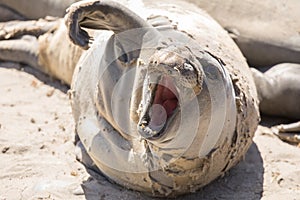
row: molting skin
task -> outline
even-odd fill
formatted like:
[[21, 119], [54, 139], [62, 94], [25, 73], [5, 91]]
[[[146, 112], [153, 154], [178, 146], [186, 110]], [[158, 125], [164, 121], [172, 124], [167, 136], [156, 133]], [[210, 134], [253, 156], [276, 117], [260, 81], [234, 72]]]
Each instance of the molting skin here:
[[[77, 63], [72, 80], [70, 94], [72, 109], [76, 125], [76, 131], [86, 151], [100, 171], [111, 180], [128, 188], [142, 191], [154, 196], [175, 196], [195, 191], [223, 174], [237, 163], [249, 148], [251, 140], [258, 123], [257, 95], [250, 71], [244, 58], [224, 29], [205, 13], [192, 4], [177, 0], [156, 1], [144, 0], [125, 1], [121, 3], [104, 0], [100, 1], [84, 1], [71, 5], [65, 18], [65, 26], [60, 21], [57, 27], [38, 38], [37, 67], [70, 83], [74, 65]], [[68, 43], [67, 35], [74, 44]], [[84, 51], [78, 62], [76, 61]]]

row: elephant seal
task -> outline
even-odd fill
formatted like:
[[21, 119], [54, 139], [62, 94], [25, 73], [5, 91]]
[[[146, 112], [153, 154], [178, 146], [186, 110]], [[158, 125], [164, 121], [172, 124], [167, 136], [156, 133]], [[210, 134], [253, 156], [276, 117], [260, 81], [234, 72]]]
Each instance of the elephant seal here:
[[[300, 81], [299, 77], [300, 71], [300, 64], [292, 63], [284, 63], [273, 66], [263, 73], [253, 68], [251, 69], [252, 73], [258, 93], [260, 111], [266, 115], [282, 117], [288, 118], [294, 120], [300, 120], [300, 106], [299, 102], [300, 96]], [[271, 129], [275, 135], [276, 135], [281, 139], [288, 142], [295, 143], [300, 143], [300, 139], [299, 135], [300, 131], [300, 121], [290, 124], [283, 124], [272, 127]]]
[[[236, 164], [248, 149], [259, 120], [256, 91], [250, 71], [241, 53], [229, 36], [216, 22], [205, 13], [191, 4], [180, 1], [164, 1], [164, 3], [149, 1], [138, 2], [134, 6], [127, 4], [128, 9], [119, 3], [108, 1], [86, 1], [72, 4], [65, 18], [71, 41], [87, 50], [80, 59], [74, 73], [70, 95], [77, 133], [84, 147], [96, 166], [111, 180], [128, 188], [145, 192], [154, 196], [166, 196], [170, 197], [195, 191], [212, 181]], [[110, 31], [98, 31], [92, 37], [84, 28]]]
[[299, 77], [300, 71], [300, 64], [290, 63], [282, 63], [284, 64], [279, 64], [272, 67], [263, 73], [253, 68], [251, 69], [255, 82], [257, 88], [260, 105], [260, 110], [267, 115], [284, 117], [292, 119], [300, 120], [300, 105], [298, 101], [297, 101], [300, 97], [300, 81]]
[[[26, 55], [33, 57], [35, 67], [71, 84], [70, 94], [72, 109], [76, 125], [76, 131], [87, 153], [100, 171], [111, 180], [128, 188], [145, 192], [154, 196], [166, 196], [170, 197], [195, 191], [209, 183], [237, 164], [248, 149], [259, 121], [258, 100], [250, 69], [240, 51], [224, 29], [203, 11], [191, 4], [177, 0], [162, 2], [146, 0], [144, 1], [124, 1], [120, 3], [109, 1], [84, 1], [73, 4], [68, 10], [65, 20], [67, 27], [62, 26], [62, 20], [56, 20], [53, 26], [33, 37], [22, 37], [5, 34], [10, 40], [0, 41], [0, 51], [7, 54], [0, 54], [2, 60], [11, 60], [21, 62], [20, 58], [15, 57], [9, 52], [18, 51], [26, 63], [31, 63]], [[15, 41], [28, 46], [16, 46]], [[75, 62], [77, 65], [72, 78]], [[66, 39], [68, 35], [73, 43]]]

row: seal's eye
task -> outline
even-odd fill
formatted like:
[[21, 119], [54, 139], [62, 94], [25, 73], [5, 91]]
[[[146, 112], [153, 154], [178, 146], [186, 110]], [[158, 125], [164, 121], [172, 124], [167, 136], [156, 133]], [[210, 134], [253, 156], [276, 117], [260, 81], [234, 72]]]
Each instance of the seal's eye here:
[[121, 62], [126, 63], [129, 61], [128, 57], [126, 53], [123, 54], [118, 58]]

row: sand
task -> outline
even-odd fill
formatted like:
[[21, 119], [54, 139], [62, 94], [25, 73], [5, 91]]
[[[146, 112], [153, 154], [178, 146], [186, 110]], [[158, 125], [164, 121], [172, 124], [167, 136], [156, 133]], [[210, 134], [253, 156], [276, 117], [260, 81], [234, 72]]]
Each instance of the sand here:
[[[0, 63], [0, 189], [0, 200], [9, 199], [107, 199], [152, 199], [137, 192], [130, 191], [109, 182], [103, 177], [85, 169], [83, 165], [76, 160], [74, 141], [74, 125], [67, 93], [68, 87], [26, 66], [10, 63]], [[177, 198], [181, 199], [286, 199], [300, 199], [300, 148], [295, 145], [291, 145], [279, 140], [276, 136], [272, 135], [267, 127], [260, 126], [254, 138], [254, 142], [243, 161], [220, 178], [196, 193]], [[276, 123], [273, 119], [269, 119], [267, 124]]]

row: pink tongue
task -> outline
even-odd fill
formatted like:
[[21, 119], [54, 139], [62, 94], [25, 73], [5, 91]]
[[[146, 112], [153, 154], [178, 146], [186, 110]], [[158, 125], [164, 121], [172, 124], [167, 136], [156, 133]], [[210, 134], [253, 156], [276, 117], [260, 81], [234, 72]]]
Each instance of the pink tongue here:
[[178, 100], [174, 92], [176, 93], [176, 89], [173, 83], [173, 81], [170, 77], [164, 76], [159, 83], [159, 84], [157, 87], [157, 88], [153, 104], [159, 104], [163, 106], [166, 111], [168, 117], [172, 114], [174, 110], [177, 106]]
[[162, 105], [158, 104], [153, 104], [150, 110], [150, 117], [151, 119], [149, 124], [149, 128], [150, 128], [155, 131], [159, 132], [164, 126], [165, 123], [167, 119], [167, 115], [166, 111]]
[[164, 125], [168, 117], [170, 117], [177, 106], [178, 102], [178, 100], [176, 96], [172, 91], [177, 92], [176, 91], [175, 87], [171, 78], [164, 76], [157, 87], [156, 93], [154, 99], [153, 104], [151, 108], [150, 115], [151, 120], [149, 124], [150, 128], [153, 130], [159, 131]]

